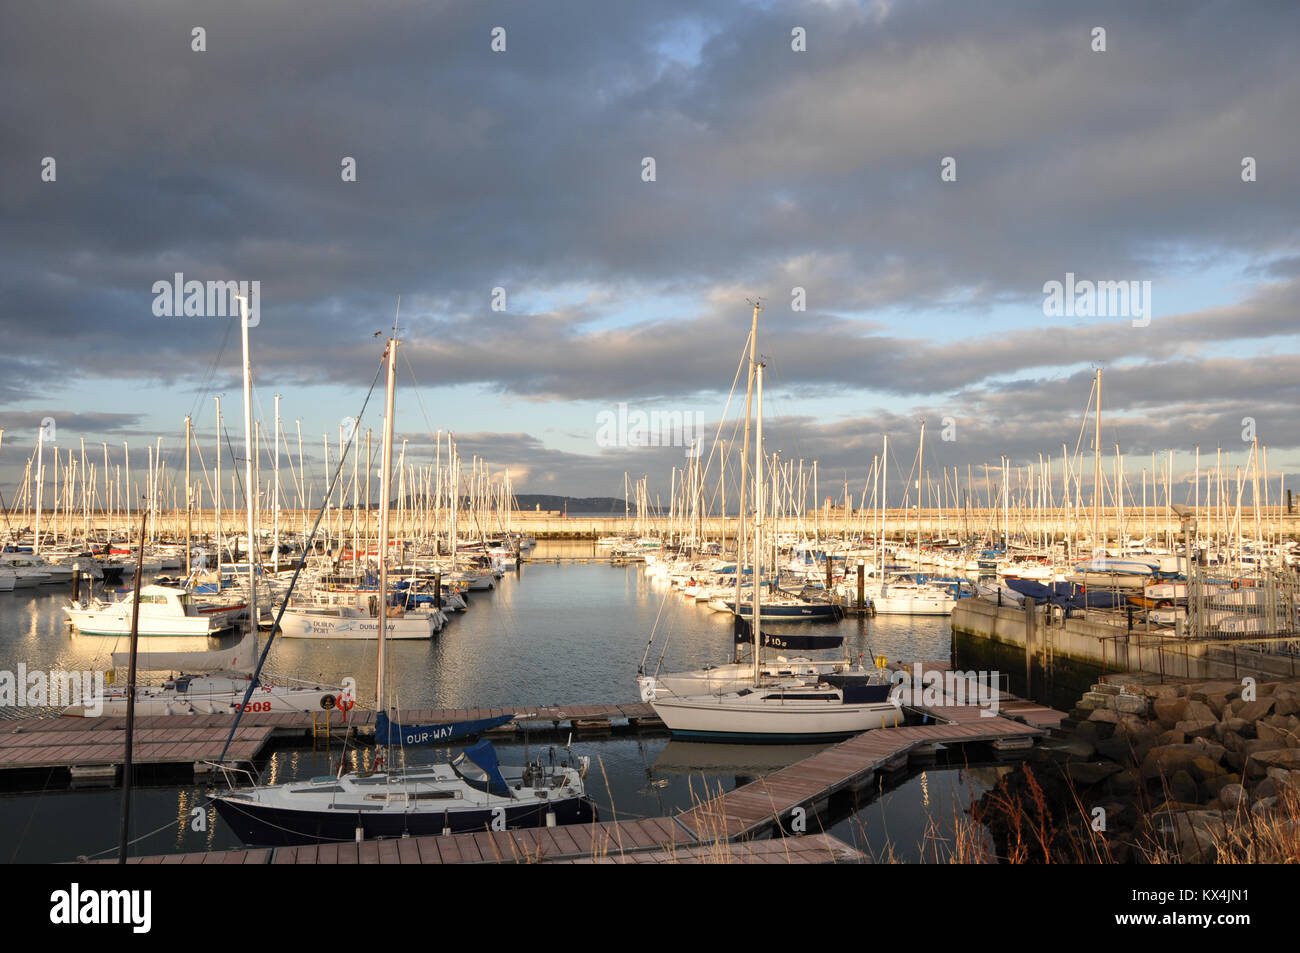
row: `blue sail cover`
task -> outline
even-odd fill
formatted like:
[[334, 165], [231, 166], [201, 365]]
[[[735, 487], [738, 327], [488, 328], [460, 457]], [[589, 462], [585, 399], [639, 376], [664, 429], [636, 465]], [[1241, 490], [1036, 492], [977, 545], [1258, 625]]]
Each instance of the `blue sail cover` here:
[[1031, 580], [1012, 578], [1006, 578], [1004, 583], [1014, 591], [1038, 601], [1061, 606], [1068, 610], [1075, 610], [1122, 607], [1126, 602], [1126, 595], [1096, 589], [1088, 590], [1067, 582], [1053, 582], [1050, 586]]
[[513, 713], [486, 719], [430, 724], [405, 725], [392, 721], [386, 713], [381, 711], [376, 714], [375, 731], [376, 743], [412, 745], [449, 743], [478, 734], [507, 723], [514, 718]]
[[[817, 635], [774, 635], [761, 630], [762, 646], [785, 650], [828, 650], [837, 649], [843, 644], [844, 638], [838, 635], [821, 636]], [[736, 616], [733, 620], [733, 641], [735, 645], [749, 644], [753, 641], [752, 626], [749, 620]]]
[[489, 791], [492, 794], [504, 797], [511, 797], [510, 788], [500, 771], [497, 754], [490, 741], [484, 739], [472, 746], [464, 749], [463, 755], [476, 765], [487, 775]]

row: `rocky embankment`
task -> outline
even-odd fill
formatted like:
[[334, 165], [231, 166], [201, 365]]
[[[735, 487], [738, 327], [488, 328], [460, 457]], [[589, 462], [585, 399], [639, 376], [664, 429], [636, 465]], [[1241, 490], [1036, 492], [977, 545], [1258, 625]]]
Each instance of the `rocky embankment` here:
[[1300, 861], [1300, 680], [1257, 682], [1216, 681], [1147, 685], [1139, 678], [1095, 684], [1063, 724], [1063, 737], [1046, 743], [975, 805], [974, 813], [992, 832], [1001, 856], [1029, 860], [1114, 861]]

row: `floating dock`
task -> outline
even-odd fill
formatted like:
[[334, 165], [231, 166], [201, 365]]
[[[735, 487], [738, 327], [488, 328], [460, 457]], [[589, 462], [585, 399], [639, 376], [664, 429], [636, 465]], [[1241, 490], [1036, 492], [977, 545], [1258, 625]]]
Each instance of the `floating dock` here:
[[[941, 703], [930, 706], [908, 706], [913, 713], [935, 723], [869, 730], [780, 770], [712, 798], [674, 816], [525, 830], [375, 840], [341, 844], [207, 852], [130, 858], [133, 863], [204, 864], [338, 864], [367, 863], [429, 864], [476, 863], [861, 863], [868, 859], [858, 850], [816, 829], [817, 816], [837, 793], [866, 794], [876, 788], [879, 775], [903, 771], [913, 759], [932, 759], [938, 748], [985, 744], [1002, 753], [1023, 754], [1065, 715], [1003, 693], [996, 716], [978, 706]], [[578, 713], [610, 709], [639, 712], [640, 705], [527, 709], [547, 714], [562, 712], [572, 718]], [[926, 663], [925, 670], [944, 670], [945, 663]]]
[[[111, 786], [118, 783], [125, 752], [125, 717], [80, 718], [55, 716], [0, 721], [0, 790], [25, 790], [31, 771], [39, 771], [40, 790], [60, 785], [98, 784]], [[406, 724], [429, 724], [485, 719], [513, 713], [517, 719], [486, 734], [494, 738], [538, 738], [573, 732], [574, 737], [595, 737], [663, 731], [662, 723], [648, 703], [409, 710], [399, 715]], [[220, 757], [234, 716], [225, 714], [173, 714], [136, 717], [134, 763], [182, 781], [209, 773], [207, 763]], [[271, 742], [373, 734], [374, 712], [353, 710], [346, 716], [337, 709], [330, 711], [244, 714], [225, 761], [233, 767], [248, 767], [268, 753]]]

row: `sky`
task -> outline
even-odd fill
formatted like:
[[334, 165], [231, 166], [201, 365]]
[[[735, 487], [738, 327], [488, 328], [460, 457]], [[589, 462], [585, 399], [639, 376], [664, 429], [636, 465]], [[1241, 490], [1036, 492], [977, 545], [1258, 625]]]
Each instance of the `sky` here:
[[[119, 467], [128, 444], [134, 479], [159, 441], [169, 470], [182, 465], [186, 414], [211, 465], [217, 446], [215, 396], [233, 448], [243, 441], [239, 320], [221, 313], [160, 315], [159, 281], [258, 282], [258, 317], [250, 333], [256, 414], [271, 434], [276, 393], [291, 452], [319, 479], [324, 436], [361, 410], [394, 323], [402, 339], [395, 423], [411, 462], [428, 462], [441, 433], [524, 493], [621, 497], [627, 472], [665, 499], [682, 447], [645, 447], [600, 425], [621, 411], [676, 414], [732, 441], [743, 402], [743, 356], [753, 300], [759, 299], [766, 447], [788, 461], [818, 461], [823, 496], [861, 495], [887, 434], [894, 494], [915, 460], [922, 418], [927, 421], [926, 469], [982, 480], [982, 468], [1062, 460], [1091, 473], [1088, 410], [1095, 368], [1103, 369], [1102, 444], [1109, 473], [1118, 447], [1132, 491], [1174, 452], [1173, 477], [1187, 496], [1196, 453], [1245, 467], [1253, 436], [1267, 449], [1267, 486], [1283, 488], [1300, 455], [1300, 190], [1300, 71], [1294, 65], [1300, 6], [1290, 2], [674, 2], [239, 2], [69, 2], [7, 5], [0, 16], [0, 487], [11, 506], [44, 419], [60, 452]], [[1052, 307], [1050, 282], [1121, 282], [1132, 296]], [[381, 428], [382, 380], [361, 427]]]

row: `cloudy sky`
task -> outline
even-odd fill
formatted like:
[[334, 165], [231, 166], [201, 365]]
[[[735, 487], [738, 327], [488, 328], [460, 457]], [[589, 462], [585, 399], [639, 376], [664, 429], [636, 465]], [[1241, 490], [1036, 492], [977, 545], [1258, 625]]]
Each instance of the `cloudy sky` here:
[[[396, 423], [412, 460], [425, 458], [438, 432], [454, 431], [463, 456], [510, 469], [517, 492], [622, 496], [625, 470], [664, 494], [681, 449], [599, 446], [598, 420], [619, 408], [696, 415], [718, 430], [758, 296], [769, 446], [787, 459], [818, 460], [823, 481], [859, 492], [888, 432], [891, 476], [912, 466], [921, 418], [928, 420], [927, 469], [966, 469], [1092, 450], [1082, 428], [1095, 366], [1104, 368], [1102, 447], [1123, 450], [1133, 488], [1153, 455], [1175, 451], [1175, 479], [1186, 479], [1196, 450], [1244, 465], [1248, 418], [1267, 450], [1273, 488], [1299, 459], [1300, 103], [1300, 6], [1290, 2], [674, 2], [163, 2], [8, 4], [0, 17], [0, 285], [0, 486], [11, 503], [42, 418], [53, 418], [60, 451], [108, 443], [116, 466], [129, 442], [134, 475], [159, 436], [170, 467], [181, 462], [184, 415], [192, 414], [210, 465], [216, 442], [214, 395], [221, 395], [232, 441], [242, 440], [238, 326], [220, 315], [159, 316], [154, 286], [162, 280], [260, 281], [259, 325], [251, 331], [257, 412], [270, 430], [275, 393], [296, 455], [300, 423], [312, 472], [320, 471], [322, 437], [360, 409], [400, 301], [403, 350]], [[1043, 287], [1067, 276], [1150, 288], [1117, 315], [1103, 301], [1053, 314]], [[362, 426], [381, 426], [374, 400]]]

